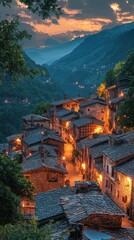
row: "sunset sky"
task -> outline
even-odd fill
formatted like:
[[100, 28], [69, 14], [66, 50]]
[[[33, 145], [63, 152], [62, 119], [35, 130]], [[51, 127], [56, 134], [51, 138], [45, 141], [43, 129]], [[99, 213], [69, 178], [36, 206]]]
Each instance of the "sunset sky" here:
[[56, 45], [58, 40], [58, 42], [66, 42], [80, 36], [97, 32], [103, 29], [110, 28], [120, 24], [127, 23], [134, 21], [134, 0], [120, 0], [116, 1], [112, 0], [58, 0], [58, 5], [63, 7], [63, 14], [58, 21], [54, 16], [51, 20], [43, 20], [35, 14], [30, 13], [23, 4], [20, 3], [19, 0], [14, 0], [13, 6], [9, 9], [8, 7], [4, 8], [2, 12], [4, 18], [4, 14], [8, 13], [13, 14], [19, 14], [20, 18], [21, 25], [21, 29], [26, 29], [33, 36], [31, 41], [25, 41], [25, 47], [46, 47]]

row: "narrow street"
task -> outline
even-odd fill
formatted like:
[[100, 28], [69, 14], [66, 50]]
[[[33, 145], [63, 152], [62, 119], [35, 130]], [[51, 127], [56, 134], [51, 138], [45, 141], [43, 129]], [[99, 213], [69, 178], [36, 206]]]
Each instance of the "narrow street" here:
[[68, 172], [68, 176], [67, 174], [66, 179], [69, 179], [70, 181], [70, 185], [73, 186], [74, 186], [75, 181], [82, 180], [82, 175], [80, 171], [76, 169], [76, 166], [71, 162], [72, 158], [72, 153], [73, 149], [72, 144], [68, 143], [66, 143], [64, 149], [64, 153], [65, 151], [64, 156], [65, 156], [66, 168]]

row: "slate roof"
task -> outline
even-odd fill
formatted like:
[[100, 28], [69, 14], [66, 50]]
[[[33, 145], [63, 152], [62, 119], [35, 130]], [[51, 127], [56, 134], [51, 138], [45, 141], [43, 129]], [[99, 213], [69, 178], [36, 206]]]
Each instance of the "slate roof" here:
[[109, 135], [105, 134], [101, 135], [100, 135], [96, 137], [92, 138], [86, 138], [82, 140], [81, 141], [83, 145], [86, 145], [86, 147], [90, 148], [97, 145], [101, 145], [100, 144], [108, 142]]
[[68, 110], [63, 108], [61, 109], [57, 112], [56, 111], [56, 116], [60, 118], [69, 114], [73, 112], [70, 110]]
[[41, 157], [41, 156], [39, 152], [36, 152], [31, 155], [33, 156], [31, 156], [25, 161], [21, 164], [22, 168], [22, 172], [27, 172], [38, 169], [44, 167], [58, 171], [65, 173], [67, 173], [66, 169], [62, 166], [59, 166], [58, 163], [58, 159], [57, 157], [49, 156], [45, 155], [47, 156]]
[[113, 168], [116, 170], [126, 175], [134, 178], [134, 158], [122, 164], [115, 167]]
[[71, 126], [75, 125], [75, 126], [79, 128], [80, 127], [92, 124], [102, 125], [103, 127], [104, 123], [103, 122], [95, 118], [90, 116], [91, 117], [88, 116], [86, 117], [85, 117], [78, 119], [74, 121], [73, 122]]
[[35, 208], [36, 213], [36, 217], [37, 216], [39, 221], [44, 219], [48, 219], [52, 217], [53, 218], [58, 215], [60, 214], [64, 214], [63, 208], [62, 207], [60, 203], [60, 197], [71, 195], [74, 195], [75, 193], [75, 189], [71, 187], [65, 187], [61, 188], [46, 192], [39, 194], [38, 193], [35, 197], [36, 209]]
[[23, 116], [22, 119], [27, 121], [31, 121], [32, 118], [34, 121], [42, 121], [46, 120], [49, 121], [49, 119], [45, 117], [39, 115], [33, 114], [28, 114], [30, 115]]
[[54, 106], [62, 105], [63, 104], [74, 101], [77, 102], [78, 102], [83, 99], [84, 101], [84, 98], [82, 97], [77, 97], [75, 98], [65, 99], [57, 101], [55, 101], [51, 104]]
[[121, 102], [122, 100], [123, 102], [125, 98], [123, 97], [118, 97], [110, 99], [110, 102], [115, 104]]
[[88, 217], [92, 214], [102, 214], [121, 215], [125, 215], [125, 213], [110, 199], [107, 195], [103, 195], [100, 193], [91, 191], [85, 194], [76, 194], [73, 196], [69, 196], [61, 197], [61, 203], [69, 223], [73, 223], [78, 222], [83, 219]]
[[0, 145], [0, 153], [2, 153], [6, 150], [8, 150], [8, 143], [3, 143], [1, 144]]
[[63, 121], [66, 121], [78, 118], [78, 114], [74, 113], [71, 113], [71, 114], [61, 117], [62, 122]]
[[[43, 144], [43, 146], [45, 149], [45, 150], [47, 153], [48, 154], [51, 156], [57, 157], [56, 149], [57, 151], [58, 149], [58, 147], [57, 146], [53, 146], [48, 144]], [[41, 146], [41, 144], [37, 144], [28, 148], [30, 149], [28, 150], [33, 151], [38, 151], [40, 146]]]
[[24, 133], [20, 133], [12, 135], [11, 135], [6, 138], [8, 142], [9, 141], [14, 140], [18, 138], [22, 138], [23, 134]]
[[115, 162], [125, 158], [126, 157], [130, 156], [130, 157], [132, 156], [133, 158], [134, 152], [134, 143], [130, 142], [126, 143], [120, 144], [115, 144], [115, 145], [110, 147], [103, 151], [103, 153], [107, 156], [112, 160], [115, 161]]
[[31, 145], [42, 142], [43, 141], [49, 139], [53, 139], [60, 142], [64, 142], [62, 138], [55, 132], [52, 130], [45, 128], [39, 128], [37, 129], [33, 129], [35, 130], [28, 131], [28, 137], [27, 135], [24, 139], [23, 137], [23, 140], [26, 144]]
[[91, 152], [91, 157], [94, 158], [104, 157], [103, 156], [103, 151], [108, 148], [109, 144], [108, 146], [108, 140], [107, 142], [101, 143], [98, 145], [91, 147], [90, 154]]
[[79, 106], [82, 107], [86, 107], [91, 105], [98, 104], [107, 105], [107, 103], [106, 102], [99, 99], [93, 99], [89, 100], [89, 101], [84, 103]]

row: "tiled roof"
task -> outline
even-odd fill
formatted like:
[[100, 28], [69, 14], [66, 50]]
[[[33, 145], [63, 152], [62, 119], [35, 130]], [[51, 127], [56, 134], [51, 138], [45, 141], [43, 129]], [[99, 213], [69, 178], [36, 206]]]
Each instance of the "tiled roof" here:
[[78, 118], [78, 113], [72, 113], [63, 117], [61, 117], [62, 122], [63, 121], [66, 121]]
[[126, 175], [134, 178], [134, 158], [122, 164], [115, 167], [114, 168], [118, 171]]
[[103, 151], [108, 148], [108, 140], [107, 142], [101, 143], [98, 145], [91, 147], [90, 154], [91, 152], [91, 157], [94, 158], [98, 158], [103, 156]]
[[111, 104], [112, 103], [116, 103], [115, 104], [120, 102], [123, 101], [124, 101], [124, 97], [118, 97], [110, 99]]
[[53, 102], [52, 105], [55, 106], [61, 105], [66, 103], [71, 102], [73, 101], [78, 102], [83, 99], [84, 101], [84, 98], [82, 97], [75, 97], [77, 98], [65, 99]]
[[64, 213], [62, 207], [60, 203], [60, 197], [65, 196], [71, 195], [75, 194], [75, 192], [74, 188], [70, 187], [65, 187], [61, 188], [46, 192], [39, 194], [38, 193], [35, 197], [36, 207], [36, 216], [38, 216], [38, 220], [41, 221], [39, 220], [47, 219], [52, 217], [53, 218], [58, 215]]
[[27, 135], [24, 139], [23, 137], [23, 141], [27, 144], [30, 145], [42, 142], [43, 141], [48, 139], [52, 139], [56, 140], [60, 142], [64, 142], [62, 138], [55, 132], [52, 130], [45, 128], [40, 128], [36, 129], [33, 130], [29, 131], [28, 132], [28, 137]]
[[61, 203], [69, 223], [77, 222], [83, 219], [88, 217], [92, 214], [104, 214], [121, 215], [125, 215], [125, 213], [110, 199], [107, 195], [103, 195], [97, 191], [93, 192], [92, 191], [85, 194], [76, 194], [73, 196], [71, 196], [61, 197]]
[[24, 133], [19, 133], [17, 134], [11, 135], [7, 137], [7, 141], [10, 141], [18, 138], [22, 138], [23, 134]]
[[[57, 156], [56, 150], [58, 150], [58, 147], [49, 145], [47, 144], [43, 144], [43, 146], [45, 149], [45, 150], [49, 155], [50, 156], [58, 157]], [[29, 146], [29, 150], [35, 152], [33, 151], [38, 151], [40, 146], [42, 145], [38, 144], [35, 144], [37, 145], [34, 145], [30, 147]]]
[[102, 126], [105, 124], [103, 122], [95, 118], [90, 116], [91, 117], [87, 116], [89, 117], [84, 117], [76, 120], [72, 122], [74, 123], [71, 123], [77, 127], [80, 127], [85, 126], [91, 124], [103, 125]]
[[93, 99], [89, 100], [89, 101], [84, 103], [80, 105], [80, 107], [84, 107], [92, 105], [97, 104], [107, 105], [108, 104], [104, 101], [97, 99]]
[[109, 136], [106, 134], [102, 135], [101, 135], [91, 139], [89, 138], [83, 139], [83, 144], [87, 146], [86, 147], [90, 148], [97, 145], [101, 145], [100, 144], [108, 142], [108, 140]]
[[73, 112], [70, 110], [68, 110], [63, 108], [61, 109], [60, 110], [56, 112], [56, 116], [60, 118], [69, 114]]
[[1, 144], [0, 145], [0, 153], [3, 153], [4, 150], [8, 150], [8, 143], [3, 143]]
[[41, 156], [39, 152], [36, 152], [31, 155], [33, 156], [31, 156], [25, 161], [21, 164], [22, 168], [23, 173], [24, 172], [27, 172], [38, 169], [42, 167], [44, 167], [55, 170], [62, 172], [67, 173], [66, 169], [62, 166], [61, 167], [58, 163], [58, 159], [57, 157], [49, 156], [45, 155], [47, 156], [41, 157]]
[[49, 121], [49, 119], [45, 117], [39, 115], [33, 114], [28, 114], [30, 115], [23, 116], [22, 119], [27, 121], [31, 121], [32, 118], [34, 121], [41, 121], [45, 120]]
[[134, 154], [134, 143], [130, 142], [126, 143], [120, 144], [115, 144], [115, 145], [110, 147], [103, 151], [104, 154], [108, 156], [111, 160], [116, 161], [118, 161], [125, 158], [126, 157], [132, 156], [133, 158]]

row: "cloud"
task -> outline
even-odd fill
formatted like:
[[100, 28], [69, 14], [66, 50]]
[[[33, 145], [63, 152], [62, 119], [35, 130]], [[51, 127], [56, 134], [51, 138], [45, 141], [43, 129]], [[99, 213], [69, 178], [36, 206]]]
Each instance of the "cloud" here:
[[[121, 24], [134, 21], [134, 14], [133, 16], [134, 8], [134, 0], [58, 0], [58, 4], [63, 7], [63, 13], [58, 21], [54, 15], [51, 20], [43, 20], [36, 14], [31, 13], [24, 4], [20, 3], [19, 0], [14, 0], [11, 8], [7, 7], [3, 7], [1, 13], [1, 18], [5, 18], [5, 16], [8, 12], [11, 15], [16, 14], [20, 16], [20, 29], [24, 29], [28, 31], [33, 37], [31, 41], [25, 40], [24, 42], [24, 46], [29, 47], [37, 47], [44, 46], [46, 41], [51, 37], [55, 40], [59, 42], [65, 42], [75, 38], [76, 37], [81, 36], [102, 30], [103, 29], [110, 28], [116, 26], [117, 24]], [[52, 41], [48, 41], [47, 45], [51, 42], [50, 46], [52, 46]]]

